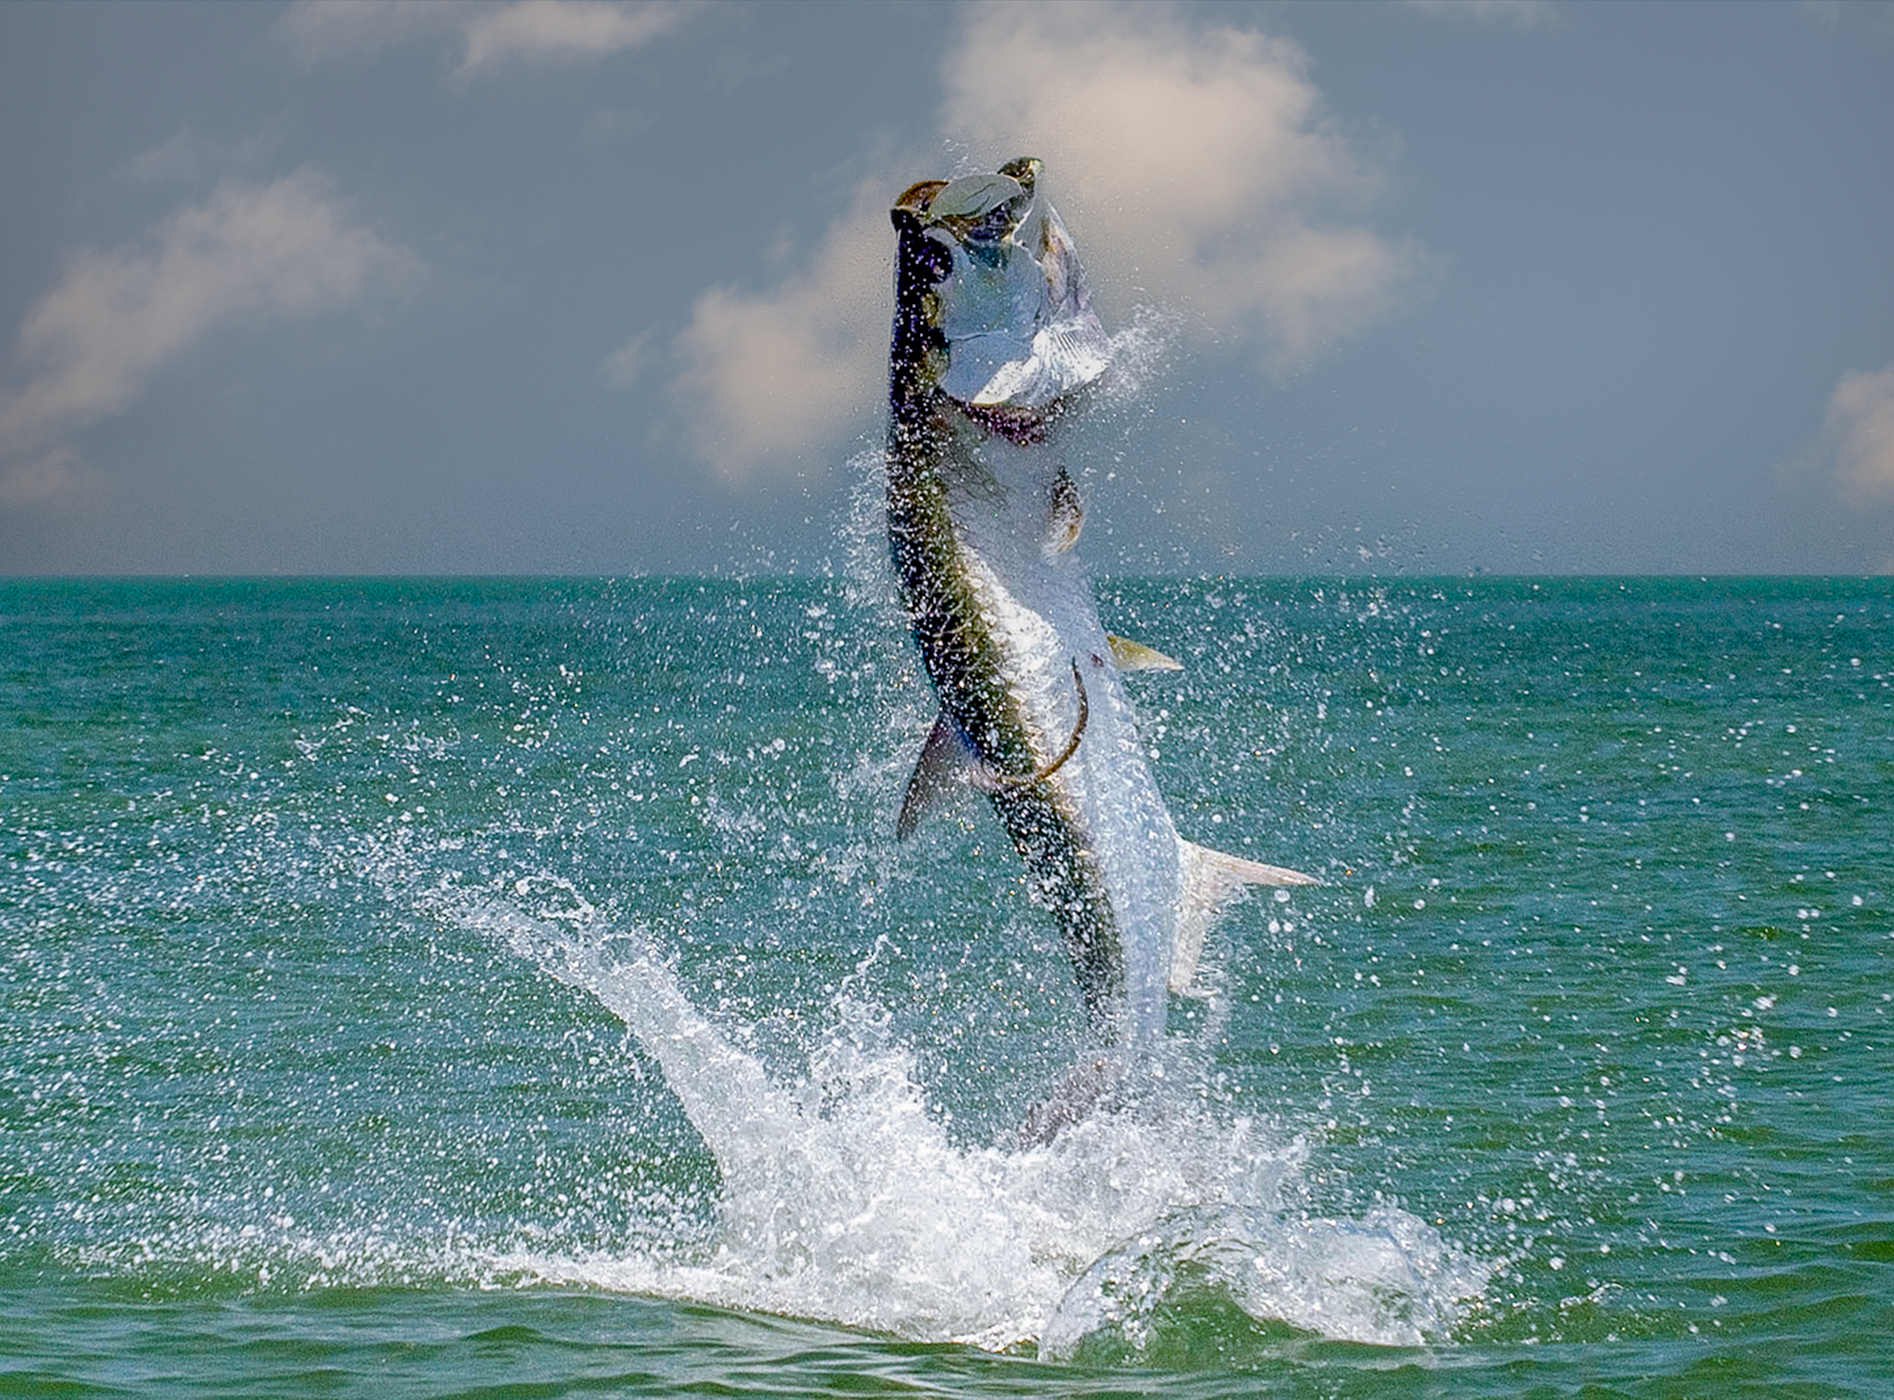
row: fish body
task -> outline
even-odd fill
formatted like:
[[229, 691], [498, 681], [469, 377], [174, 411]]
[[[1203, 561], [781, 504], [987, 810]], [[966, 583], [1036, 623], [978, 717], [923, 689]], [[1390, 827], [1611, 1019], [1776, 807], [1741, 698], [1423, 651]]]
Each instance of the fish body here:
[[1022, 158], [994, 173], [916, 184], [892, 208], [899, 240], [890, 364], [887, 512], [891, 556], [912, 631], [942, 707], [910, 782], [897, 830], [905, 837], [941, 797], [963, 782], [983, 791], [1029, 871], [1034, 899], [1057, 918], [1090, 1019], [1114, 1045], [1150, 1045], [1163, 1035], [1168, 990], [1189, 985], [1203, 935], [1216, 910], [1246, 883], [1312, 883], [1309, 876], [1211, 852], [1180, 837], [1150, 773], [1120, 668], [1175, 669], [1168, 657], [1105, 633], [1074, 546], [1083, 522], [1082, 502], [1057, 449], [1060, 424], [1109, 366], [1111, 345], [1094, 312], [1072, 238], [1037, 189], [1039, 162]]

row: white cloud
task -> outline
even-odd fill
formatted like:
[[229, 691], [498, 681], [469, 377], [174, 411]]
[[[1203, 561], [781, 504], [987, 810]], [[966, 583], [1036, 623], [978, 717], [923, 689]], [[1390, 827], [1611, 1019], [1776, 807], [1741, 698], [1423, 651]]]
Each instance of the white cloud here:
[[466, 3], [462, 0], [297, 0], [279, 22], [278, 33], [304, 63], [355, 55], [373, 56], [391, 47], [424, 39], [443, 39], [459, 48], [457, 68], [464, 77], [493, 71], [512, 61], [552, 63], [593, 59], [640, 47], [680, 26], [698, 6], [686, 0], [518, 0], [505, 4]]
[[720, 286], [703, 293], [673, 347], [686, 363], [675, 384], [692, 414], [692, 440], [699, 453], [721, 476], [740, 480], [765, 463], [834, 443], [858, 424], [883, 390], [894, 240], [886, 211], [896, 193], [887, 180], [876, 178], [862, 182], [849, 212], [830, 227], [807, 265], [760, 295]]
[[471, 19], [471, 7], [463, 0], [296, 0], [277, 22], [276, 32], [302, 62], [313, 63], [355, 55], [373, 56], [388, 48], [419, 39], [453, 34], [464, 29]]
[[1477, 22], [1509, 24], [1525, 29], [1558, 23], [1558, 16], [1551, 0], [1405, 0], [1406, 7], [1432, 15]]
[[582, 125], [582, 136], [587, 144], [595, 147], [632, 139], [649, 129], [655, 120], [649, 112], [633, 109], [600, 108], [591, 113]]
[[86, 251], [73, 258], [62, 280], [28, 314], [20, 330], [18, 358], [35, 373], [23, 389], [0, 396], [0, 454], [19, 456], [132, 404], [163, 365], [224, 325], [316, 314], [407, 283], [418, 271], [416, 260], [356, 221], [319, 175], [304, 169], [266, 184], [224, 180], [202, 202], [183, 207], [157, 225], [144, 241], [109, 251]]
[[197, 183], [219, 173], [254, 167], [276, 142], [268, 131], [236, 141], [200, 137], [186, 125], [165, 141], [134, 156], [119, 168], [123, 176], [138, 184]]
[[674, 3], [617, 4], [599, 0], [519, 0], [496, 9], [482, 9], [466, 29], [463, 72], [489, 68], [511, 59], [546, 62], [604, 56], [640, 46], [674, 29], [687, 15], [689, 7]]
[[[1272, 371], [1286, 370], [1365, 328], [1410, 292], [1425, 261], [1412, 247], [1387, 241], [1360, 221], [1381, 187], [1380, 173], [1326, 120], [1305, 54], [1292, 43], [1227, 25], [1195, 26], [1167, 6], [1038, 3], [983, 5], [968, 12], [957, 44], [942, 58], [942, 132], [976, 151], [983, 166], [1022, 153], [1044, 158], [1048, 193], [1073, 230], [1108, 315], [1126, 316], [1136, 299], [1151, 300], [1229, 341], [1257, 344]], [[925, 157], [866, 181], [854, 208], [827, 232], [814, 258], [763, 293], [706, 292], [676, 346], [690, 364], [677, 383], [690, 404], [702, 453], [721, 474], [738, 478], [767, 462], [835, 444], [859, 428], [883, 387], [893, 239], [885, 210], [914, 179], [956, 173]]]
[[1883, 36], [1894, 36], [1894, 4], [1887, 0], [1870, 0], [1866, 3], [1856, 0], [1844, 4], [1842, 0], [1802, 0], [1800, 11], [1819, 23], [1830, 32], [1840, 32], [1843, 26], [1862, 20]]
[[648, 330], [633, 337], [605, 360], [601, 367], [608, 384], [618, 388], [628, 388], [641, 377], [650, 360], [650, 343], [654, 332]]
[[946, 124], [992, 156], [1033, 153], [1045, 159], [1048, 188], [1077, 235], [1096, 280], [1128, 297], [1133, 286], [1225, 333], [1259, 338], [1273, 369], [1287, 369], [1373, 322], [1409, 286], [1421, 260], [1411, 248], [1389, 243], [1357, 221], [1382, 186], [1379, 172], [1327, 121], [1303, 51], [1292, 42], [1229, 26], [1190, 27], [1167, 8], [1106, 4], [994, 4], [979, 9], [946, 66]]
[[142, 152], [124, 165], [125, 174], [134, 181], [147, 184], [174, 181], [192, 182], [200, 178], [211, 165], [222, 160], [221, 154], [211, 150], [186, 127], [159, 145]]
[[93, 474], [83, 467], [72, 449], [60, 448], [33, 459], [0, 468], [0, 511], [28, 508], [56, 508], [69, 505], [93, 493], [97, 484]]
[[1827, 451], [1846, 494], [1864, 503], [1894, 494], [1894, 363], [1876, 373], [1846, 372], [1828, 402], [1823, 439]]

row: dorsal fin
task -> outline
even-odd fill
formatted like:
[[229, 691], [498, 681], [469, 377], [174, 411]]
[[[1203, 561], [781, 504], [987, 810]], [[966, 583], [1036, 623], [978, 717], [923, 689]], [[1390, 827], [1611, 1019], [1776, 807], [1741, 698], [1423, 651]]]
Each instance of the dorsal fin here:
[[1179, 671], [1183, 669], [1182, 663], [1159, 651], [1124, 637], [1107, 633], [1107, 640], [1115, 662], [1120, 672], [1149, 671]]
[[1188, 992], [1195, 976], [1205, 936], [1218, 914], [1249, 885], [1297, 886], [1321, 884], [1320, 880], [1307, 874], [1230, 855], [1179, 838], [1179, 857], [1182, 870], [1182, 892], [1170, 964], [1170, 989], [1181, 994]]
[[1038, 783], [1056, 774], [1077, 751], [1089, 720], [1089, 699], [1076, 660], [1070, 665], [1077, 696], [1077, 715], [1072, 733], [1061, 751], [1049, 761], [1028, 773], [1004, 773], [985, 764], [960, 726], [943, 707], [938, 715], [911, 775], [896, 826], [897, 839], [907, 839], [925, 817], [963, 782], [989, 795]]

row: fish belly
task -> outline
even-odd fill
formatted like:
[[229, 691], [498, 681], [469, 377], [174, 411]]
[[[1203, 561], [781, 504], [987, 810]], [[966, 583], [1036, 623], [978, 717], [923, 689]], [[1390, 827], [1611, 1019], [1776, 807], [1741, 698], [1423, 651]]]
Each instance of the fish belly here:
[[1043, 550], [1030, 522], [1006, 518], [1023, 498], [1028, 518], [1051, 478], [1041, 463], [1038, 472], [1001, 493], [955, 493], [954, 524], [970, 592], [1003, 673], [991, 690], [1009, 696], [1040, 764], [1056, 755], [1073, 730], [1079, 705], [1072, 669], [1078, 667], [1090, 713], [1078, 750], [1051, 777], [1026, 789], [995, 792], [992, 805], [1036, 877], [1039, 898], [1059, 918], [1089, 1010], [1114, 1041], [1149, 1042], [1162, 1036], [1170, 959], [1181, 893], [1179, 839], [1146, 761], [1133, 714], [1093, 604], [1090, 582], [1073, 554]]

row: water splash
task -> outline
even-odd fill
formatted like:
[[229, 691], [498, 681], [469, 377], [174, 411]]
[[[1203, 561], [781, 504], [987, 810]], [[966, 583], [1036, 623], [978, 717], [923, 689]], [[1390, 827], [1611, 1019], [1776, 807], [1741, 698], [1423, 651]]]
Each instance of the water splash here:
[[1230, 1207], [1181, 1210], [1100, 1257], [1064, 1295], [1039, 1338], [1040, 1356], [1100, 1360], [1113, 1355], [1148, 1357], [1164, 1343], [1166, 1328], [1196, 1308], [1233, 1304], [1250, 1318], [1342, 1340], [1385, 1345], [1423, 1346], [1448, 1334], [1464, 1302], [1480, 1294], [1488, 1269], [1447, 1245], [1435, 1230], [1405, 1211], [1383, 1207], [1354, 1222]]
[[1409, 1213], [1385, 1207], [1358, 1221], [1321, 1220], [1307, 1211], [1303, 1173], [1309, 1144], [1246, 1117], [1224, 1122], [1198, 1097], [1173, 1095], [1161, 1109], [1098, 1113], [1036, 1147], [960, 1143], [926, 1099], [912, 1052], [890, 1032], [890, 1016], [845, 981], [834, 995], [827, 1024], [798, 1072], [773, 1071], [743, 1043], [745, 1031], [699, 1009], [651, 939], [612, 928], [568, 888], [551, 881], [532, 900], [469, 901], [460, 916], [613, 1011], [657, 1064], [716, 1160], [721, 1182], [714, 1239], [699, 1257], [514, 1251], [490, 1262], [524, 1280], [631, 1291], [834, 1322], [909, 1338], [1070, 1357], [1101, 1346], [1142, 1356], [1161, 1343], [1167, 1304], [1208, 1290], [1255, 1318], [1350, 1341], [1413, 1346], [1444, 1337], [1488, 1273]]

